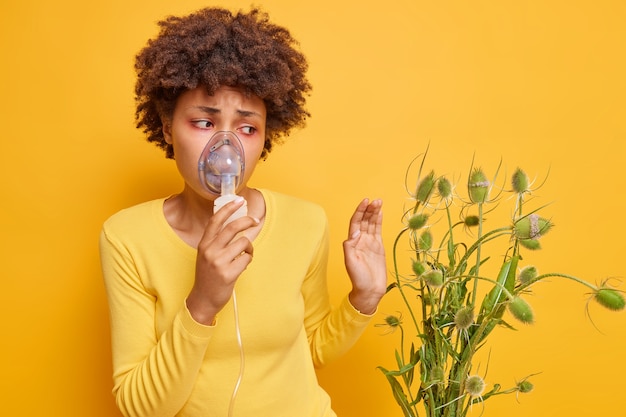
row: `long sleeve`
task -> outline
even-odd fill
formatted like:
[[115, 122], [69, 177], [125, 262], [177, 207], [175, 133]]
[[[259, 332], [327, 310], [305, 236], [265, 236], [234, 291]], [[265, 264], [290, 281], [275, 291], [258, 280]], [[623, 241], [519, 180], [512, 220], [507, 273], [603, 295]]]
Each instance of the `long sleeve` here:
[[321, 367], [344, 355], [354, 344], [362, 334], [371, 320], [372, 316], [362, 314], [353, 307], [346, 296], [336, 308], [330, 307], [327, 285], [327, 264], [329, 248], [328, 223], [324, 221], [323, 233], [320, 237], [319, 247], [302, 286], [302, 291], [305, 304], [305, 316], [304, 321], [314, 366]]
[[174, 416], [182, 407], [191, 393], [209, 341], [211, 337], [212, 328], [197, 324], [191, 317], [183, 304], [169, 328], [158, 339], [155, 329], [156, 298], [145, 289], [134, 267], [133, 261], [128, 252], [103, 230], [100, 243], [102, 266], [110, 309], [112, 329], [112, 339], [114, 359], [114, 391], [119, 408], [125, 416]]

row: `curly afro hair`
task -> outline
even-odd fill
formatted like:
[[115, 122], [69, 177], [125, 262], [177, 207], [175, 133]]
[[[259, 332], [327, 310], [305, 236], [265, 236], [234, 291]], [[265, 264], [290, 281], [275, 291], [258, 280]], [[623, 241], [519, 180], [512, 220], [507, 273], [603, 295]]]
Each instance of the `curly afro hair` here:
[[179, 95], [187, 90], [203, 85], [211, 95], [221, 86], [238, 87], [261, 98], [265, 103], [267, 114], [265, 143], [261, 158], [265, 158], [275, 144], [290, 133], [291, 129], [304, 127], [306, 120], [310, 115], [305, 107], [306, 97], [312, 88], [305, 75], [308, 68], [307, 59], [297, 49], [298, 43], [285, 28], [270, 23], [267, 14], [256, 8], [247, 13], [241, 12], [234, 14], [227, 10], [219, 8], [207, 8], [183, 17], [171, 16], [160, 22], [160, 34], [149, 42], [136, 57], [135, 68], [138, 76], [135, 89], [137, 127], [142, 129], [147, 135], [147, 140], [164, 149], [167, 158], [174, 158], [172, 146], [165, 141], [162, 130], [162, 120], [171, 118]]

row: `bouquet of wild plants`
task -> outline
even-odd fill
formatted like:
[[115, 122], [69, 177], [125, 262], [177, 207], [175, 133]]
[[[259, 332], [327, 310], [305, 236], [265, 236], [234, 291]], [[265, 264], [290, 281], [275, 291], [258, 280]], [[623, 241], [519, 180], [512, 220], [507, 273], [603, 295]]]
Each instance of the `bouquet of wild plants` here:
[[[506, 311], [521, 323], [533, 323], [533, 312], [524, 297], [533, 285], [547, 278], [559, 277], [574, 281], [591, 289], [592, 299], [610, 310], [623, 310], [625, 305], [623, 294], [605, 281], [597, 286], [574, 276], [560, 273], [539, 274], [535, 266], [523, 264], [521, 252], [540, 250], [540, 240], [553, 226], [552, 222], [541, 215], [542, 207], [526, 212], [525, 201], [531, 192], [528, 176], [519, 168], [512, 175], [509, 191], [503, 189], [494, 196], [493, 186], [499, 167], [491, 182], [480, 168], [472, 166], [467, 179], [467, 197], [460, 197], [449, 179], [424, 170], [425, 154], [419, 167], [417, 187], [412, 195], [413, 207], [405, 213], [406, 226], [397, 236], [393, 249], [395, 280], [389, 287], [388, 291], [398, 291], [408, 313], [408, 317], [390, 315], [386, 317], [384, 325], [401, 332], [400, 348], [394, 353], [398, 368], [389, 370], [379, 366], [390, 384], [395, 399], [406, 417], [418, 416], [418, 404], [422, 402], [427, 417], [465, 417], [473, 404], [501, 394], [530, 392], [533, 386], [528, 377], [507, 390], [496, 384], [487, 393], [484, 379], [472, 369], [475, 354], [498, 325], [513, 328], [506, 320]], [[505, 200], [511, 201], [512, 213], [504, 226], [488, 230], [484, 228], [484, 214], [494, 215], [495, 208]], [[412, 259], [410, 272], [401, 275], [398, 257], [402, 243], [406, 242]], [[491, 256], [485, 253], [496, 247], [503, 263], [494, 267], [491, 274], [483, 273]], [[405, 341], [405, 324], [414, 328], [419, 343]], [[442, 231], [436, 244], [432, 226], [436, 223]], [[511, 194], [513, 198], [505, 199], [505, 194]]]

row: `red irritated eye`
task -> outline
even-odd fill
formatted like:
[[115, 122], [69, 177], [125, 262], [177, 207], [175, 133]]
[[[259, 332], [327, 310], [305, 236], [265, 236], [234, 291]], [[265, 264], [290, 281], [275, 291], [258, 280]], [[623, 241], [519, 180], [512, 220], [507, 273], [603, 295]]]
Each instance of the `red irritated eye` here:
[[207, 120], [195, 120], [191, 123], [196, 127], [202, 129], [208, 129], [212, 127], [213, 127], [213, 123], [211, 121]]
[[256, 132], [256, 130], [254, 127], [250, 126], [245, 126], [239, 129], [243, 132], [242, 133], [250, 135]]

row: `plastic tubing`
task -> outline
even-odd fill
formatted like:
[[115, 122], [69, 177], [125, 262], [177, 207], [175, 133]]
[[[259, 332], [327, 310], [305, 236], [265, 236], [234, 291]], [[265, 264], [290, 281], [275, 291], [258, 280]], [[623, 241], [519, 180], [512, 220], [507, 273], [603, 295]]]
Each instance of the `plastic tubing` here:
[[243, 376], [245, 364], [245, 358], [239, 323], [239, 318], [237, 302], [236, 293], [234, 289], [232, 296], [234, 313], [236, 334], [240, 355], [240, 369], [238, 377], [231, 396], [228, 413], [228, 417], [232, 417], [234, 409], [235, 402], [239, 389]]

